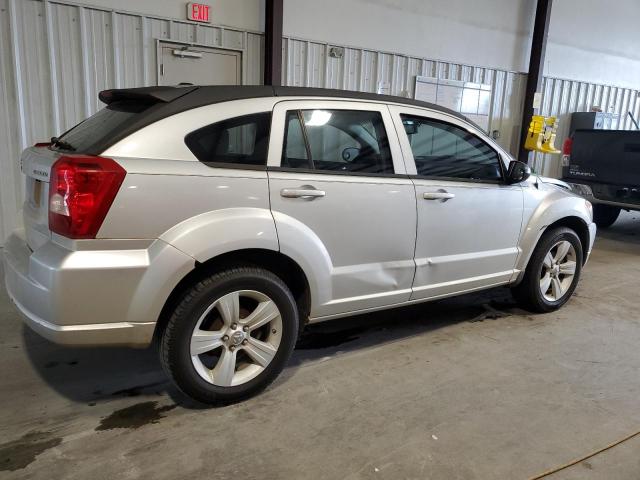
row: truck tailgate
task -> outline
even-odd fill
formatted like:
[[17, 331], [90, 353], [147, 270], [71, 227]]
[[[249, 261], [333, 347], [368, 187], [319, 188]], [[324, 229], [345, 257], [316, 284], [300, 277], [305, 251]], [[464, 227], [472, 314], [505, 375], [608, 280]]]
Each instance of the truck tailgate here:
[[640, 131], [608, 130], [576, 130], [573, 135], [573, 143], [569, 166], [568, 178], [606, 184], [625, 185], [640, 185]]

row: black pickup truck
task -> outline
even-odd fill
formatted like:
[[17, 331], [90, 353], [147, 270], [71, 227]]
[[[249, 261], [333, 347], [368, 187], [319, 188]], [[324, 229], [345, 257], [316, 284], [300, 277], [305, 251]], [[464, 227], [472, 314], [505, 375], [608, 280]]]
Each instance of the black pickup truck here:
[[594, 220], [599, 228], [607, 228], [615, 222], [621, 210], [640, 210], [640, 131], [614, 130], [588, 130], [576, 129], [564, 144], [562, 161], [563, 171], [563, 180], [571, 186], [574, 192], [584, 197], [594, 204]]

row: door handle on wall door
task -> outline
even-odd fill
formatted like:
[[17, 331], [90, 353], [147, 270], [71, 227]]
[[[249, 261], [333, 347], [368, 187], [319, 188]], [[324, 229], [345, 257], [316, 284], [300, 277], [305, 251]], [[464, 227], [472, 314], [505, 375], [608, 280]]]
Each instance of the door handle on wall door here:
[[324, 197], [327, 193], [324, 191], [315, 189], [315, 187], [307, 185], [300, 186], [302, 187], [291, 189], [287, 188], [283, 188], [280, 193], [282, 197], [287, 198], [300, 198], [308, 200], [312, 200], [319, 197]]
[[426, 200], [438, 200], [442, 202], [446, 202], [448, 200], [455, 198], [455, 194], [447, 192], [444, 190], [440, 190], [435, 192], [424, 192], [422, 197]]

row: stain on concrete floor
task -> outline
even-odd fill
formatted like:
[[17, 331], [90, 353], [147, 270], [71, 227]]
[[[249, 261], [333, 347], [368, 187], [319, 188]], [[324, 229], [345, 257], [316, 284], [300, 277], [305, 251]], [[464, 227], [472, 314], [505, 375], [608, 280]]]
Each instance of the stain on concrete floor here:
[[94, 430], [99, 431], [117, 429], [137, 429], [145, 425], [158, 423], [160, 419], [165, 417], [164, 413], [176, 408], [176, 405], [158, 406], [158, 401], [150, 401], [140, 403], [115, 411], [108, 416], [102, 419], [100, 423]]
[[1, 444], [0, 445], [0, 471], [13, 471], [25, 468], [35, 460], [37, 456], [48, 450], [57, 446], [62, 442], [61, 438], [52, 436], [51, 432], [44, 432], [36, 431], [25, 434], [22, 438]]

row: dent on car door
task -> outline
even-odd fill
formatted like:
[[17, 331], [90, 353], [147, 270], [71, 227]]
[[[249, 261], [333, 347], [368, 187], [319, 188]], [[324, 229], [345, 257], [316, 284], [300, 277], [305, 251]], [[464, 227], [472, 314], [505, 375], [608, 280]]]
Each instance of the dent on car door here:
[[312, 319], [403, 302], [409, 300], [415, 267], [413, 257], [415, 242], [416, 209], [413, 183], [406, 177], [400, 150], [387, 106], [359, 102], [307, 100], [281, 102], [274, 108], [268, 167], [271, 206], [276, 225], [281, 251], [300, 264], [309, 278], [312, 298]]
[[418, 223], [415, 259], [416, 271], [412, 299], [438, 297], [506, 283], [512, 279], [519, 250], [518, 246], [523, 210], [523, 195], [521, 186], [504, 184], [504, 166], [498, 152], [468, 126], [444, 115], [430, 114], [423, 110], [394, 107], [393, 111], [405, 157], [415, 160], [408, 165], [415, 183], [418, 206]]

